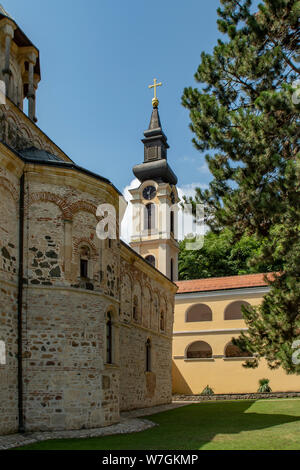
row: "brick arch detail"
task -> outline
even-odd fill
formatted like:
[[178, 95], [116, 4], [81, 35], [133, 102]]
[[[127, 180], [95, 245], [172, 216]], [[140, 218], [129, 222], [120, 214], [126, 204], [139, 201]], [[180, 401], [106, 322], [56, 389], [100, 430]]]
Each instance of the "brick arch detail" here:
[[67, 219], [71, 220], [72, 218], [72, 213], [70, 209], [70, 207], [64, 199], [57, 195], [53, 193], [47, 192], [43, 192], [39, 193], [34, 193], [29, 196], [26, 207], [27, 210], [33, 203], [40, 202], [51, 202], [57, 205], [60, 209], [62, 213], [64, 218]]
[[97, 220], [98, 218], [96, 215], [97, 210], [97, 206], [89, 202], [82, 200], [80, 200], [75, 202], [70, 205], [70, 210], [73, 216], [80, 211], [84, 211], [92, 214]]
[[4, 187], [11, 195], [16, 204], [18, 203], [19, 197], [15, 187], [12, 184], [8, 179], [2, 176], [0, 176], [0, 185]]
[[85, 237], [81, 237], [74, 240], [73, 244], [74, 251], [77, 255], [79, 253], [79, 249], [80, 245], [86, 244], [87, 245], [91, 248], [92, 252], [93, 257], [94, 256], [97, 254], [97, 249], [95, 245], [89, 238]]

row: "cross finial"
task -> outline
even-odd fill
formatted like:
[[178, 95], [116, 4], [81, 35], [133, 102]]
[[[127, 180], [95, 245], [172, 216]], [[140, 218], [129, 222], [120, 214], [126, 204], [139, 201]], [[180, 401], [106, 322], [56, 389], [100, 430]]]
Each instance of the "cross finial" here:
[[159, 104], [159, 101], [157, 97], [157, 88], [158, 86], [162, 86], [162, 83], [157, 83], [157, 79], [155, 77], [154, 79], [154, 83], [153, 85], [149, 85], [149, 89], [155, 88], [154, 89], [154, 98], [152, 100], [153, 108], [157, 108]]

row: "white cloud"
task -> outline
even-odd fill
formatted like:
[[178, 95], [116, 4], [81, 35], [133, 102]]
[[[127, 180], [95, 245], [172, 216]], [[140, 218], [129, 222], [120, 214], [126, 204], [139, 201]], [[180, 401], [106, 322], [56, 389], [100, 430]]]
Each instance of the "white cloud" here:
[[202, 189], [208, 189], [208, 185], [200, 183], [191, 183], [179, 187], [177, 188], [180, 199], [182, 199], [184, 195], [185, 196], [190, 197], [194, 197], [195, 195], [195, 191], [198, 187]]
[[197, 170], [202, 173], [209, 173], [210, 171], [208, 166], [206, 162], [204, 163], [199, 167], [197, 167]]

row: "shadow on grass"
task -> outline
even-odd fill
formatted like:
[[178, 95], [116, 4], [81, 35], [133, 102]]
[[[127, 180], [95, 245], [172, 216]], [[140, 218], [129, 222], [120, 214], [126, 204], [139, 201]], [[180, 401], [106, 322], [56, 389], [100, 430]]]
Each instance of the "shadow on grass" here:
[[[258, 412], [252, 412], [248, 410], [258, 402], [254, 401], [211, 403], [195, 404], [147, 417], [146, 418], [160, 425], [144, 432], [134, 434], [120, 435], [97, 438], [48, 441], [26, 447], [26, 449], [45, 449], [110, 450], [193, 450], [200, 449], [221, 434], [220, 449], [228, 441], [235, 440], [236, 447], [236, 435], [243, 432], [256, 431], [243, 436], [245, 448], [263, 448], [264, 444], [268, 446], [281, 442], [283, 436], [294, 431], [286, 426], [292, 423], [298, 423], [297, 427], [299, 430], [300, 418], [300, 409], [299, 402], [294, 401], [294, 405], [286, 405], [282, 410], [292, 414], [277, 414], [277, 408], [283, 408], [277, 404], [283, 402], [259, 402]], [[299, 416], [293, 416], [295, 410], [299, 411]], [[268, 429], [267, 438], [265, 433], [259, 432]], [[300, 450], [300, 431], [298, 445]]]

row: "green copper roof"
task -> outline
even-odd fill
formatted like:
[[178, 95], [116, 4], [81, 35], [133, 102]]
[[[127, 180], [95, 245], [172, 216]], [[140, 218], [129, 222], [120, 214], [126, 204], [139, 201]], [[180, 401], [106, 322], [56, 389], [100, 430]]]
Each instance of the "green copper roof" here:
[[0, 3], [0, 14], [4, 16], [13, 20], [14, 20], [4, 8]]

